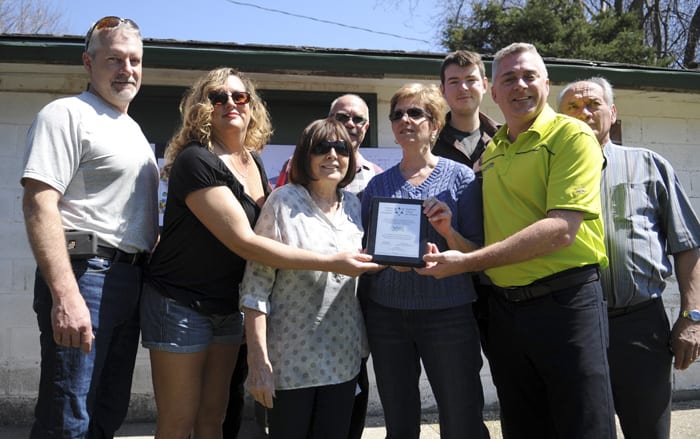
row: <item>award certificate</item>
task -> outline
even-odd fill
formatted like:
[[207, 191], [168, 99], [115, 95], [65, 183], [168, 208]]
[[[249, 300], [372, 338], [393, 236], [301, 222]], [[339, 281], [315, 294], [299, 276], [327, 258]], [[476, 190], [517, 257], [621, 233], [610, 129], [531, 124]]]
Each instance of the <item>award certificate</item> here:
[[372, 201], [367, 247], [368, 253], [373, 256], [373, 262], [386, 265], [421, 267], [425, 265], [422, 258], [426, 251], [427, 239], [427, 218], [423, 213], [423, 200], [393, 198], [375, 197]]

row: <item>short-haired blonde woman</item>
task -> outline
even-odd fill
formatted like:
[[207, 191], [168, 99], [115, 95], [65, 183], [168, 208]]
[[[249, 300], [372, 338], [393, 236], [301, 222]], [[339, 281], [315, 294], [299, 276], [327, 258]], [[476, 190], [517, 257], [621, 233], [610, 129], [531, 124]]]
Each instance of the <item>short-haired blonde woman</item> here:
[[[241, 306], [244, 311], [248, 353], [249, 374], [248, 387], [255, 399], [270, 409], [268, 415], [270, 438], [347, 438], [348, 434], [361, 358], [367, 355], [362, 314], [356, 295], [356, 278], [333, 273], [308, 270], [278, 270], [259, 263], [248, 263], [241, 288]], [[291, 163], [290, 183], [274, 190], [264, 206], [255, 229], [259, 234], [293, 246], [324, 253], [361, 248], [363, 232], [360, 217], [360, 201], [355, 195], [342, 189], [353, 180], [356, 168], [353, 147], [345, 127], [333, 118], [314, 121], [304, 131], [296, 147]]]
[[[419, 439], [421, 400], [418, 386], [422, 362], [438, 406], [441, 437], [455, 439], [489, 437], [482, 418], [483, 397], [479, 373], [482, 364], [478, 331], [471, 305], [476, 297], [470, 274], [463, 274], [440, 280], [420, 275], [413, 270], [403, 267], [390, 267], [367, 277], [371, 279], [365, 317], [379, 394], [384, 410], [388, 438]], [[438, 88], [434, 85], [406, 84], [391, 97], [389, 118], [396, 141], [403, 149], [400, 163], [373, 178], [366, 188], [362, 198], [363, 225], [367, 231], [372, 200], [375, 196], [424, 200], [424, 211], [429, 218], [428, 239], [442, 249], [460, 249], [465, 252], [477, 248], [483, 241], [481, 195], [474, 173], [465, 165], [434, 155], [431, 151], [446, 116], [446, 104]]]
[[142, 344], [150, 350], [153, 383], [158, 415], [156, 438], [220, 438], [229, 393], [229, 385], [243, 334], [242, 316], [238, 308], [238, 289], [247, 260], [259, 261], [282, 268], [319, 269], [356, 275], [372, 266], [365, 255], [348, 252], [328, 256], [293, 248], [256, 235], [252, 230], [270, 188], [258, 153], [270, 137], [271, 129], [268, 114], [251, 81], [242, 73], [230, 68], [218, 68], [202, 76], [186, 94], [180, 106], [182, 125], [166, 149], [166, 159], [170, 162], [169, 189], [165, 210], [163, 234], [149, 265], [141, 301]]

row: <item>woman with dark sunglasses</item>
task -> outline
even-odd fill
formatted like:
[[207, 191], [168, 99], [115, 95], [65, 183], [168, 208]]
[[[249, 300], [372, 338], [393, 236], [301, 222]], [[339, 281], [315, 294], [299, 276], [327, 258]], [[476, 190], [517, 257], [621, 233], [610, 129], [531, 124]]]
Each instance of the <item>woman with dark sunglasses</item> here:
[[[392, 266], [367, 277], [370, 285], [365, 314], [368, 336], [379, 395], [384, 410], [387, 438], [419, 439], [421, 402], [419, 384], [422, 363], [438, 406], [441, 437], [458, 439], [489, 437], [482, 417], [483, 397], [479, 373], [482, 364], [478, 331], [471, 307], [476, 296], [470, 275], [466, 274], [439, 280], [420, 275], [413, 269], [401, 266]], [[406, 84], [391, 97], [389, 118], [396, 141], [403, 149], [400, 163], [373, 178], [367, 186], [362, 198], [363, 226], [368, 230], [373, 197], [385, 197], [423, 200], [423, 212], [429, 217], [428, 240], [442, 249], [460, 249], [465, 252], [475, 249], [483, 243], [481, 192], [473, 173], [467, 166], [433, 154], [431, 150], [443, 125], [446, 114], [446, 104], [438, 88], [434, 85]]]
[[287, 269], [324, 270], [356, 275], [376, 265], [366, 262], [369, 258], [355, 250], [327, 255], [294, 248], [255, 234], [252, 230], [270, 188], [258, 153], [269, 139], [271, 130], [268, 113], [253, 84], [244, 74], [230, 68], [218, 68], [201, 77], [185, 95], [180, 106], [182, 125], [171, 140], [165, 154], [169, 169], [169, 189], [165, 208], [163, 233], [149, 265], [141, 301], [142, 345], [150, 350], [152, 376], [158, 416], [156, 438], [220, 438], [229, 394], [229, 385], [243, 335], [243, 321], [238, 305], [238, 289], [247, 261], [252, 260]]
[[[258, 402], [268, 408], [269, 437], [273, 439], [288, 438], [345, 438], [348, 434], [361, 358], [368, 356], [361, 310], [355, 294], [357, 278], [340, 274], [306, 270], [278, 270], [266, 265], [252, 262], [247, 265], [241, 288], [240, 303], [245, 315], [249, 370], [248, 389]], [[264, 205], [255, 231], [259, 234], [283, 243], [321, 253], [355, 250], [361, 248], [363, 232], [360, 220], [360, 201], [355, 195], [343, 189], [354, 179], [356, 166], [350, 139], [344, 126], [334, 119], [322, 119], [312, 123], [303, 131], [292, 158], [289, 184], [275, 190]]]

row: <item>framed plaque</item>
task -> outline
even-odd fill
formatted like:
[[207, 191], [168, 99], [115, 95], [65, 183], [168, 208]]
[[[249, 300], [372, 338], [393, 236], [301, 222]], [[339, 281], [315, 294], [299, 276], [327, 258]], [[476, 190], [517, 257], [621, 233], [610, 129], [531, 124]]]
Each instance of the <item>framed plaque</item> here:
[[375, 197], [371, 200], [371, 209], [367, 245], [367, 252], [373, 256], [373, 262], [385, 265], [423, 267], [425, 264], [422, 258], [425, 253], [427, 244], [427, 218], [423, 213], [423, 200]]

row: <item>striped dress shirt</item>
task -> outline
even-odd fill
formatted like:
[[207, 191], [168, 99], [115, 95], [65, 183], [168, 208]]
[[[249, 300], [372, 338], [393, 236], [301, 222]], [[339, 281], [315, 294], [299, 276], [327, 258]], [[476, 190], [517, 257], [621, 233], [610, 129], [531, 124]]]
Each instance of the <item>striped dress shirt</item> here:
[[646, 149], [620, 146], [609, 142], [602, 148], [607, 162], [601, 178], [601, 198], [605, 229], [606, 250], [609, 258], [609, 267], [602, 271], [602, 283], [609, 307], [617, 309], [632, 306], [660, 296], [665, 288], [666, 280], [672, 273], [671, 255], [700, 246], [700, 223], [670, 163], [658, 154]]

